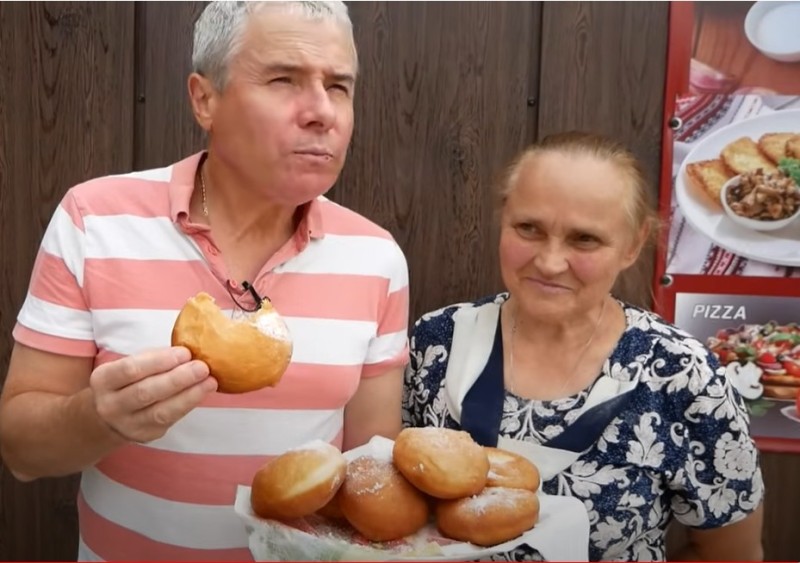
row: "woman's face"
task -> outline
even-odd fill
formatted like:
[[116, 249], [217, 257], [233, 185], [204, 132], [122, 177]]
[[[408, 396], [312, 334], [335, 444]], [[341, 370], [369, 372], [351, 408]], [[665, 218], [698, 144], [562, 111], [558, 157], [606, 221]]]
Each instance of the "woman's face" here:
[[502, 277], [507, 288], [525, 312], [534, 317], [555, 319], [575, 316], [593, 311], [612, 288], [619, 273], [631, 265], [637, 258], [644, 238], [643, 233], [634, 233], [622, 202], [631, 195], [628, 178], [613, 164], [588, 155], [575, 156], [553, 151], [530, 157], [523, 165], [502, 210], [500, 245], [499, 251]]

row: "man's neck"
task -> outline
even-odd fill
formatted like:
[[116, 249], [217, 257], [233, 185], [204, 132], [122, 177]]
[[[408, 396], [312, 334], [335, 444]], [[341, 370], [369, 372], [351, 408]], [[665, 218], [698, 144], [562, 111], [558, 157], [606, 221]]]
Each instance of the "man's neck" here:
[[259, 196], [257, 187], [248, 185], [224, 164], [209, 154], [200, 168], [201, 180], [200, 189], [195, 191], [193, 199], [197, 204], [192, 206], [200, 213], [195, 212], [193, 216], [203, 217], [205, 223], [211, 226], [215, 237], [236, 244], [258, 244], [284, 242], [291, 236], [296, 227], [296, 208], [276, 204]]

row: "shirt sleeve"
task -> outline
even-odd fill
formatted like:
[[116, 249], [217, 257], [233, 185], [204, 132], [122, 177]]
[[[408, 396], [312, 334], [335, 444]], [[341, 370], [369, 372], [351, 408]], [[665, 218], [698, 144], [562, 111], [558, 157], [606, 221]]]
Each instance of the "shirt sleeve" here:
[[369, 344], [362, 372], [362, 377], [371, 377], [381, 375], [390, 369], [405, 366], [408, 361], [409, 286], [409, 281], [407, 262], [404, 254], [398, 245], [393, 243], [393, 252], [386, 255], [387, 265], [388, 291], [380, 303], [377, 331]]
[[12, 334], [16, 342], [37, 349], [61, 355], [91, 357], [98, 353], [94, 337], [92, 318], [84, 286], [84, 269], [86, 241], [84, 222], [73, 193], [71, 189], [57, 207], [48, 225], [36, 257], [26, 297], [18, 316]]
[[711, 373], [692, 380], [708, 382], [693, 393], [689, 384], [691, 397], [683, 414], [683, 420], [673, 426], [673, 435], [680, 447], [668, 486], [672, 492], [671, 506], [677, 520], [690, 527], [708, 529], [721, 527], [741, 520], [758, 507], [763, 500], [764, 488], [757, 449], [749, 433], [749, 417], [743, 400], [709, 351], [702, 360], [695, 363], [694, 370], [707, 370]]

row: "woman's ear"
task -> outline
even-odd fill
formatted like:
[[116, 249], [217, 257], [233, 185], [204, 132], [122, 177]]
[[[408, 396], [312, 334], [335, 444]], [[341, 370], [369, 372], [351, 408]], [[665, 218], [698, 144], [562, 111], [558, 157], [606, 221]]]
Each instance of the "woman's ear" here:
[[624, 268], [627, 268], [634, 264], [638, 258], [645, 244], [649, 239], [651, 232], [651, 226], [646, 220], [639, 229], [635, 232], [628, 250], [623, 256]]
[[198, 124], [207, 132], [211, 131], [213, 122], [214, 110], [218, 94], [215, 88], [207, 78], [197, 73], [191, 73], [189, 76], [187, 86], [192, 109], [193, 113]]

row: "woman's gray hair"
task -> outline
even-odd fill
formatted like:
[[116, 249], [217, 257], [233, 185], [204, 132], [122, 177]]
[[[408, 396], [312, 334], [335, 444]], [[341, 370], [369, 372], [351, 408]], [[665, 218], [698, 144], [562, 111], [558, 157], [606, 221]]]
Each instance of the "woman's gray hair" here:
[[330, 20], [344, 26], [352, 38], [352, 25], [346, 4], [339, 0], [325, 1], [247, 1], [216, 0], [209, 3], [197, 20], [194, 27], [192, 61], [192, 69], [210, 80], [217, 90], [223, 90], [227, 84], [229, 64], [239, 49], [247, 20], [252, 15], [268, 9], [278, 13], [299, 15], [309, 19]]

